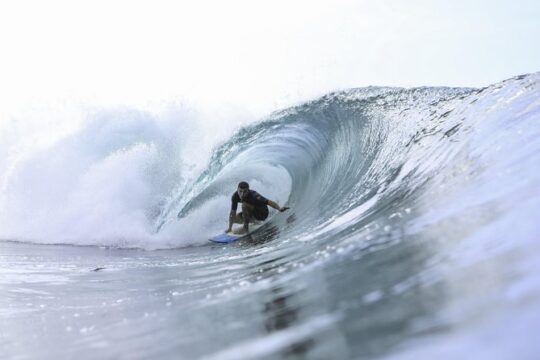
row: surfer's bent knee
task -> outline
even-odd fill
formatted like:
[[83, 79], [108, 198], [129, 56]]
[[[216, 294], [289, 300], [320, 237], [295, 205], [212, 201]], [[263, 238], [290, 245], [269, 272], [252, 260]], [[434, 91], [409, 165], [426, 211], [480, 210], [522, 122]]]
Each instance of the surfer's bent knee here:
[[242, 213], [238, 213], [240, 214], [236, 214], [233, 219], [233, 222], [238, 224], [242, 224], [244, 222], [243, 219]]
[[253, 205], [247, 204], [243, 204], [242, 207], [242, 212], [244, 219], [250, 219], [252, 216], [254, 209]]
[[255, 207], [251, 204], [246, 203], [242, 203], [242, 210], [243, 212], [247, 211], [252, 212], [254, 208]]

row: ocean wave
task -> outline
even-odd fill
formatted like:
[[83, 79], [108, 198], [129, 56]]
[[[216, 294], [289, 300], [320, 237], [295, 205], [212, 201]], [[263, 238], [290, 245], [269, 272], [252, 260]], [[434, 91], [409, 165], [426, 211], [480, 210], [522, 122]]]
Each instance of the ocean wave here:
[[[223, 230], [226, 225], [230, 196], [239, 181], [246, 180], [260, 193], [292, 208], [291, 213], [273, 215], [269, 223], [280, 227], [279, 239], [331, 243], [358, 242], [368, 229], [377, 227], [380, 236], [392, 231], [395, 219], [409, 218], [407, 231], [422, 231], [432, 224], [451, 220], [475, 231], [529, 204], [530, 199], [538, 199], [538, 123], [540, 104], [539, 73], [514, 78], [483, 89], [427, 87], [410, 89], [373, 87], [336, 92], [298, 106], [278, 112], [258, 123], [242, 128], [227, 140], [218, 136], [203, 154], [186, 151], [198, 139], [192, 125], [182, 128], [172, 120], [165, 125], [147, 114], [123, 112], [120, 121], [113, 121], [117, 113], [102, 116], [79, 131], [46, 148], [21, 158], [2, 175], [1, 218], [2, 238], [22, 241], [152, 248], [205, 244], [207, 236]], [[523, 213], [521, 221], [537, 234], [538, 226], [530, 214]], [[465, 221], [474, 212], [475, 221]]]

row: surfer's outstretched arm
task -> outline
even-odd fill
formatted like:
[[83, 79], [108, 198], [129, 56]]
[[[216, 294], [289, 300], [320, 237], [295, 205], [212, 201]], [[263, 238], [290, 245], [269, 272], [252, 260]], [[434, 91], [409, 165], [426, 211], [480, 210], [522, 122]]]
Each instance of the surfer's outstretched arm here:
[[288, 207], [281, 207], [275, 202], [271, 200], [268, 200], [268, 205], [273, 208], [281, 212], [283, 212], [289, 209]]

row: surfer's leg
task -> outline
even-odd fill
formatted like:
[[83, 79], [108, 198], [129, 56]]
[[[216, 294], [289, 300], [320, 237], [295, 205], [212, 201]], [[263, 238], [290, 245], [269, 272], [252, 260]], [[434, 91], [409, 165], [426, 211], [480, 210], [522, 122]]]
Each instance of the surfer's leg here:
[[262, 221], [266, 220], [269, 214], [268, 207], [265, 207], [261, 208], [254, 208], [254, 210], [252, 214], [253, 220], [253, 222]]
[[239, 212], [241, 213], [236, 214], [233, 220], [233, 223], [238, 224], [243, 224], [244, 222], [243, 216], [243, 212]]
[[253, 216], [254, 206], [250, 204], [244, 203], [242, 203], [242, 207], [243, 221], [244, 227], [247, 231], [249, 222], [253, 221]]

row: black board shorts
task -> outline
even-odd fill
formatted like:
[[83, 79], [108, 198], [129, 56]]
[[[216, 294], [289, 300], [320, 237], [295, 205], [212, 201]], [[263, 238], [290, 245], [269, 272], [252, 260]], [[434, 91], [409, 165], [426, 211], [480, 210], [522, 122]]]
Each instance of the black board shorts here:
[[[256, 220], [260, 221], [264, 221], [268, 216], [269, 215], [269, 211], [267, 206], [263, 206], [265, 207], [255, 207], [253, 211], [253, 216]], [[242, 218], [243, 218], [243, 213], [241, 212], [237, 215]]]

